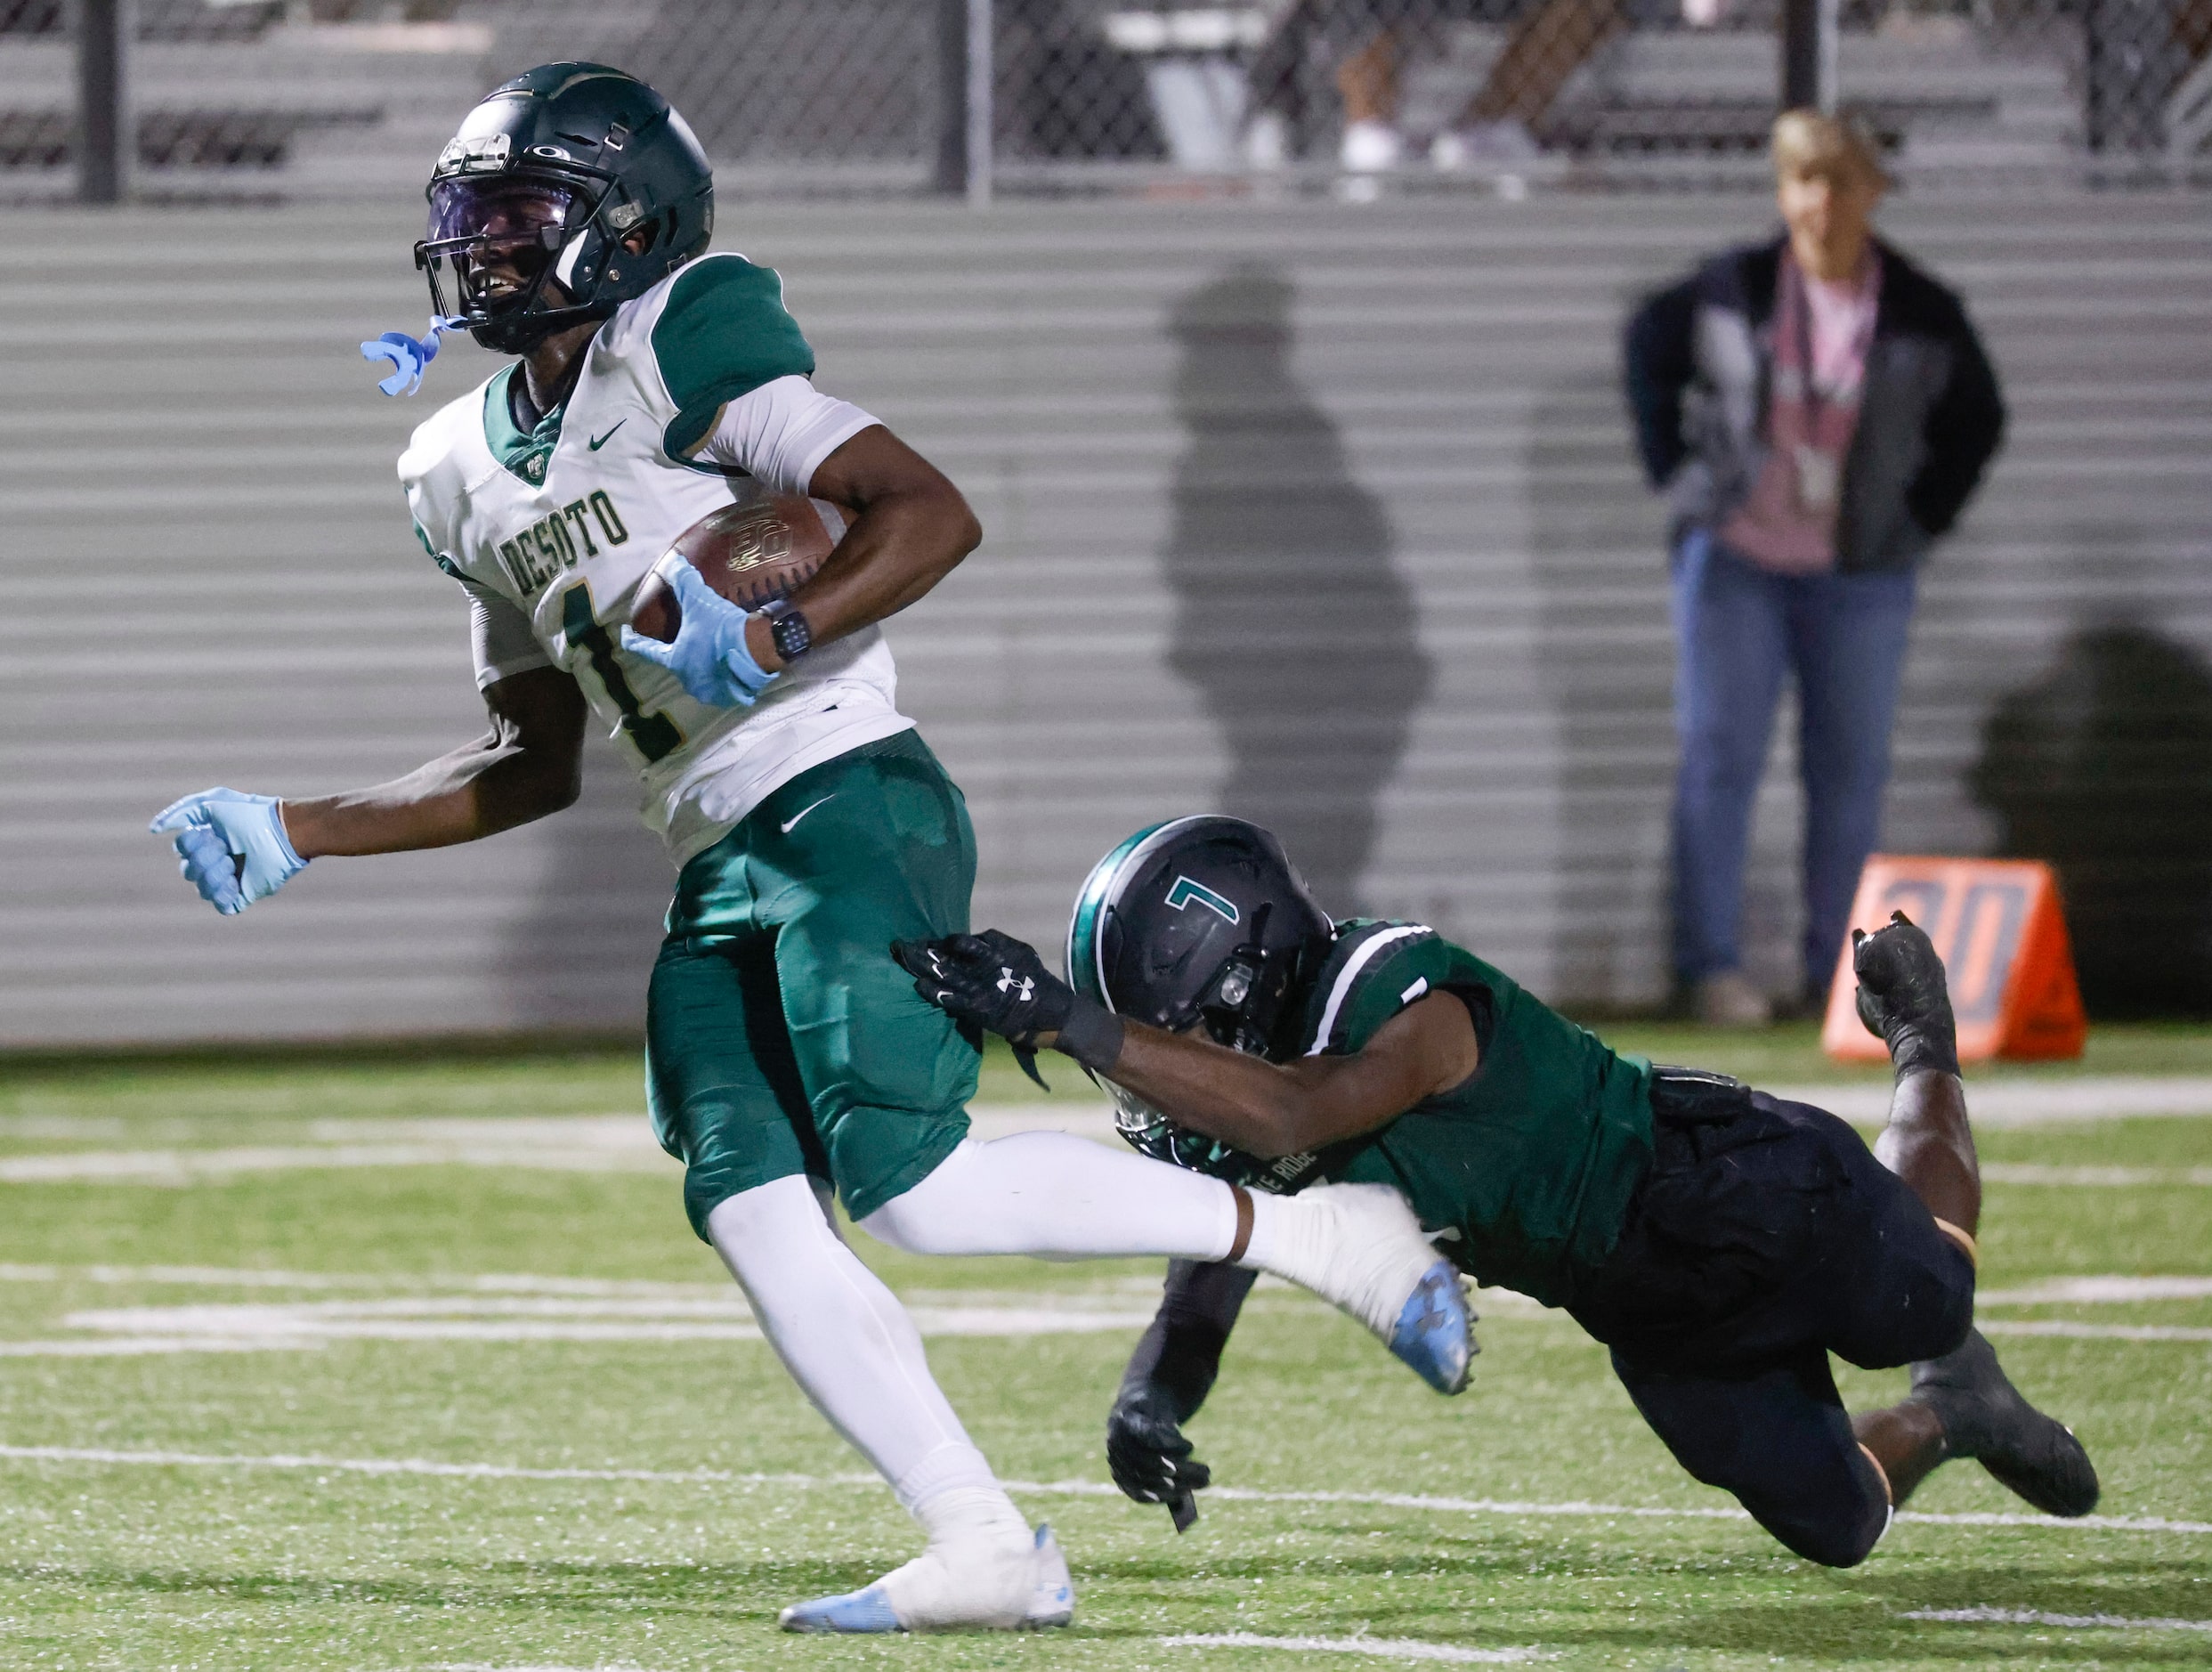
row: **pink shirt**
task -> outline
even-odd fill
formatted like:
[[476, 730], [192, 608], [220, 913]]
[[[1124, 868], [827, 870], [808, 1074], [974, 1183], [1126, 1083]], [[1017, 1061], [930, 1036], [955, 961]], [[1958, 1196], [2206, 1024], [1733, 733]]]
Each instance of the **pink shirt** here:
[[1857, 276], [1842, 281], [1807, 280], [1792, 254], [1785, 250], [1778, 276], [1765, 459], [1754, 489], [1718, 532], [1722, 544], [1764, 568], [1789, 574], [1823, 573], [1835, 568], [1835, 527], [1843, 467], [1855, 430], [1868, 353], [1879, 300], [1882, 264], [1871, 249]]

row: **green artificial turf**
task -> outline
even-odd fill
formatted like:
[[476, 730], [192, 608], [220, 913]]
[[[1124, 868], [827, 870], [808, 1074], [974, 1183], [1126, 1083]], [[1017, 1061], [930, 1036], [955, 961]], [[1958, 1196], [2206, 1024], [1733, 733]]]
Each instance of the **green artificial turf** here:
[[[146, 1052], [117, 1055], [0, 1052], [0, 1116], [289, 1117], [312, 1113], [328, 1118], [410, 1115], [612, 1113], [643, 1107], [640, 1046], [617, 1038], [565, 1048], [524, 1039], [272, 1048], [246, 1051]], [[1588, 1024], [1615, 1048], [1659, 1061], [1719, 1069], [1757, 1084], [1877, 1083], [1888, 1078], [1887, 1066], [1831, 1061], [1819, 1049], [1817, 1022], [1787, 1022], [1748, 1031], [1625, 1019], [1596, 1019]], [[2177, 1023], [2098, 1024], [2079, 1062], [1970, 1064], [1968, 1081], [2062, 1078], [2081, 1074], [2212, 1075], [2212, 1025]], [[1025, 1077], [1001, 1041], [986, 1041], [980, 1101], [1098, 1103], [1101, 1097], [1074, 1064], [1049, 1051], [1039, 1061], [1049, 1092]]]
[[[1787, 1022], [1755, 1030], [1718, 1029], [1681, 1023], [1597, 1019], [1587, 1024], [1617, 1050], [1637, 1053], [1657, 1061], [1715, 1068], [1756, 1084], [1883, 1081], [1890, 1077], [1887, 1063], [1839, 1063], [1826, 1057], [1819, 1049], [1820, 1025], [1814, 1021]], [[2092, 1027], [2082, 1059], [2062, 1062], [1996, 1061], [1966, 1065], [1967, 1081], [2064, 1078], [2082, 1074], [2212, 1075], [2212, 1027], [2194, 1022], [2098, 1023]]]
[[[1901, 1522], [1864, 1567], [1840, 1574], [1805, 1565], [1742, 1521], [1563, 1512], [1562, 1506], [1713, 1510], [1727, 1502], [1676, 1470], [1572, 1323], [1509, 1301], [1487, 1303], [1475, 1387], [1457, 1400], [1431, 1395], [1349, 1323], [1286, 1287], [1259, 1290], [1195, 1438], [1224, 1487], [1288, 1497], [1211, 1497], [1192, 1533], [1106, 1492], [1101, 1421], [1135, 1331], [932, 1338], [930, 1360], [979, 1441], [1034, 1514], [1058, 1527], [1077, 1575], [1077, 1625], [1045, 1636], [827, 1641], [775, 1633], [780, 1604], [863, 1582], [915, 1550], [916, 1532], [753, 1341], [336, 1340], [318, 1348], [69, 1356], [53, 1345], [100, 1339], [92, 1314], [138, 1308], [149, 1338], [181, 1308], [385, 1306], [493, 1293], [476, 1279], [647, 1281], [714, 1298], [729, 1286], [682, 1220], [675, 1165], [629, 1170], [547, 1171], [494, 1165], [290, 1166], [182, 1183], [0, 1182], [1, 1668], [171, 1668], [953, 1667], [1384, 1667], [1379, 1656], [1171, 1644], [1183, 1635], [1381, 1639], [1461, 1650], [1532, 1650], [1566, 1668], [2131, 1667], [2212, 1664], [2212, 1632], [1912, 1620], [1909, 1612], [1977, 1608], [2212, 1623], [2212, 1531]], [[430, 1119], [637, 1114], [636, 1059], [607, 1050], [565, 1057], [308, 1053], [239, 1059], [17, 1062], [0, 1071], [0, 1159], [340, 1141]], [[2211, 1121], [2151, 1119], [1986, 1132], [1983, 1158], [2006, 1166], [2129, 1170], [2135, 1184], [1992, 1183], [1984, 1222], [1984, 1293], [2081, 1275], [2212, 1277]], [[2212, 1525], [2212, 1341], [2001, 1335], [1997, 1344], [2023, 1390], [2079, 1429], [2104, 1473], [2107, 1515]], [[1147, 1311], [1158, 1264], [921, 1261], [859, 1239], [863, 1253], [909, 1300]], [[1616, 1030], [1625, 1045], [1781, 1081], [1813, 1077], [1807, 1032], [1719, 1056], [1686, 1030]], [[2212, 1298], [1988, 1307], [1984, 1319], [2212, 1328]], [[1949, 1515], [2022, 1509], [1972, 1463], [1941, 1471], [1910, 1507]], [[2204, 1067], [2200, 1036], [2141, 1029], [2095, 1072]], [[693, 1476], [606, 1480], [361, 1471], [375, 1460]], [[1855, 1402], [1893, 1400], [1903, 1376], [1846, 1374]], [[1020, 1102], [1041, 1097], [994, 1058], [986, 1092]], [[1448, 1509], [1360, 1500], [1360, 1495], [1462, 1499]], [[1072, 1097], [1081, 1077], [1059, 1063], [1047, 1072]]]

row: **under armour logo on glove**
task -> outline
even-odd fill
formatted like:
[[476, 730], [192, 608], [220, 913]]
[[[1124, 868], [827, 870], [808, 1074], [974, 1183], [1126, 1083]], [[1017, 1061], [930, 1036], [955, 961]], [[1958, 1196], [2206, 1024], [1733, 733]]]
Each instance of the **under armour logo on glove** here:
[[1110, 1070], [1119, 1058], [1123, 1038], [1122, 1021], [1096, 1000], [1080, 996], [1068, 984], [1048, 971], [1035, 948], [993, 929], [979, 934], [893, 942], [891, 956], [913, 978], [918, 995], [968, 1026], [1000, 1035], [1012, 1045], [1022, 1069], [1041, 1086], [1046, 1084], [1034, 1067], [1033, 1055], [1044, 1035], [1052, 1035], [1055, 1047], [1098, 1073]]
[[916, 979], [917, 993], [956, 1018], [1005, 1037], [1019, 1050], [1034, 1051], [1041, 1035], [1056, 1032], [1065, 1024], [1075, 1001], [1074, 991], [1046, 969], [1035, 949], [994, 929], [980, 934], [893, 943], [892, 955]]

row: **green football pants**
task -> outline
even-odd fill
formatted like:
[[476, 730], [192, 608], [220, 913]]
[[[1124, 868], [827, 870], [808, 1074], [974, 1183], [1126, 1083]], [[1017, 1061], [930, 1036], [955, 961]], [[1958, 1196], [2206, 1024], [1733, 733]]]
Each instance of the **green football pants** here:
[[862, 1219], [928, 1175], [968, 1133], [967, 1103], [978, 1084], [979, 1046], [920, 996], [887, 953], [892, 939], [966, 932], [975, 868], [974, 836], [960, 791], [912, 730], [858, 748], [790, 779], [681, 872], [648, 997], [648, 1103], [661, 1146], [685, 1165], [685, 1207], [702, 1239], [709, 1213], [729, 1196], [802, 1171], [832, 1184], [853, 1218]]

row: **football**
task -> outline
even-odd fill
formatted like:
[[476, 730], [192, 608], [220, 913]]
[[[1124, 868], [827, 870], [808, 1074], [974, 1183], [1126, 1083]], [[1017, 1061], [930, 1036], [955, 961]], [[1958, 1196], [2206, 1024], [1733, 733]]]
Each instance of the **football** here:
[[[749, 496], [718, 509], [684, 530], [670, 548], [692, 564], [712, 591], [748, 611], [788, 593], [815, 572], [842, 536], [846, 522], [834, 505], [795, 495], [775, 495], [757, 489]], [[674, 641], [681, 625], [681, 610], [672, 588], [657, 574], [649, 574], [638, 588], [629, 622], [638, 633], [663, 643]]]

